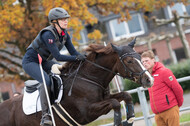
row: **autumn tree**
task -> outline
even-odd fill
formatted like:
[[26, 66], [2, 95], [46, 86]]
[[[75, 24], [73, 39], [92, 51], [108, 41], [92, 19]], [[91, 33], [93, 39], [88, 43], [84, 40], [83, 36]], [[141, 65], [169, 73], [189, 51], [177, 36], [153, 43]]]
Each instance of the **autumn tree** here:
[[[112, 13], [121, 15], [121, 21], [126, 21], [131, 19], [130, 15], [130, 11], [152, 11], [158, 9], [167, 5], [172, 5], [174, 0], [112, 0], [0, 0], [0, 47], [1, 45], [0, 52], [0, 79], [6, 79], [7, 76], [11, 74], [14, 75], [13, 79], [17, 78], [26, 79], [29, 77], [22, 73], [23, 72], [21, 64], [22, 57], [24, 54], [28, 46], [36, 36], [40, 30], [49, 24], [47, 18], [49, 10], [54, 7], [62, 7], [68, 11], [71, 16], [69, 23], [69, 28], [72, 29], [73, 35], [73, 41], [77, 46], [77, 40], [79, 40], [80, 36], [79, 32], [83, 29], [85, 25], [89, 24], [92, 25], [97, 24], [98, 20], [90, 10], [92, 9], [102, 15], [108, 15]], [[94, 33], [89, 34], [88, 37], [92, 39], [99, 40], [102, 36], [99, 30], [94, 30]], [[179, 0], [182, 2], [187, 3], [187, 0]]]

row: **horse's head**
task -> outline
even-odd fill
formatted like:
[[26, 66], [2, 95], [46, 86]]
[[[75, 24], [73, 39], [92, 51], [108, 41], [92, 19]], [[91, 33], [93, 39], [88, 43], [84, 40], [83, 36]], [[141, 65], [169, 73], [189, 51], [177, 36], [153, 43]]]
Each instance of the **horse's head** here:
[[113, 50], [118, 54], [120, 61], [117, 65], [117, 70], [119, 74], [125, 78], [132, 80], [139, 84], [140, 84], [144, 87], [151, 87], [153, 84], [153, 79], [150, 74], [144, 67], [141, 62], [141, 56], [133, 50], [134, 45], [136, 40], [136, 37], [133, 41], [128, 44], [128, 46], [121, 46], [119, 47], [112, 45]]

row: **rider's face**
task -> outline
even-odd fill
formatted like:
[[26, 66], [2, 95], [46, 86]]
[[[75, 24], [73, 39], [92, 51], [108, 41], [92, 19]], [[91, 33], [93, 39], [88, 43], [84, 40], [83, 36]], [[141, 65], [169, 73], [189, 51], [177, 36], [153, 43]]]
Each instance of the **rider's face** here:
[[59, 24], [61, 27], [61, 28], [66, 29], [68, 24], [68, 18], [63, 18], [58, 20]]

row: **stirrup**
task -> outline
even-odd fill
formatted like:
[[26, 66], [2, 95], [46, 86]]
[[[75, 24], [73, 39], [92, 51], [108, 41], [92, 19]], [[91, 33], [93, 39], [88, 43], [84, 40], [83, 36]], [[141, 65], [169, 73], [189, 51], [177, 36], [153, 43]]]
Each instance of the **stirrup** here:
[[50, 114], [47, 113], [43, 115], [41, 121], [40, 126], [52, 126], [52, 123]]

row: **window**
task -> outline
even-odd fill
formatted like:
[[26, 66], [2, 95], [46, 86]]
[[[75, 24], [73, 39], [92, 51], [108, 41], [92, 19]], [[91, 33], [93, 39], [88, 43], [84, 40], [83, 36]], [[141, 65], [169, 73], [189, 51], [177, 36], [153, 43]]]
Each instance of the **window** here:
[[3, 92], [2, 95], [3, 101], [4, 101], [10, 98], [9, 93], [10, 92]]
[[179, 49], [175, 49], [174, 51], [176, 55], [177, 59], [177, 61], [179, 61], [186, 58], [184, 50], [184, 48], [177, 48]]
[[145, 32], [140, 14], [135, 14], [131, 15], [132, 17], [132, 19], [127, 22], [120, 22], [119, 24], [118, 19], [111, 20], [109, 23], [111, 31], [113, 38], [114, 41], [118, 41], [124, 38], [127, 38], [140, 35], [144, 34]]
[[[171, 7], [169, 6], [167, 6], [168, 14], [169, 12], [169, 17], [170, 19], [174, 17], [173, 16], [172, 11], [175, 10], [176, 10], [179, 15], [182, 16], [185, 14], [183, 13], [187, 11], [186, 10], [185, 6], [181, 3], [176, 3], [175, 5]], [[183, 24], [184, 24], [184, 19], [180, 19], [180, 23]], [[174, 22], [173, 24], [172, 22], [172, 26], [175, 26]]]

